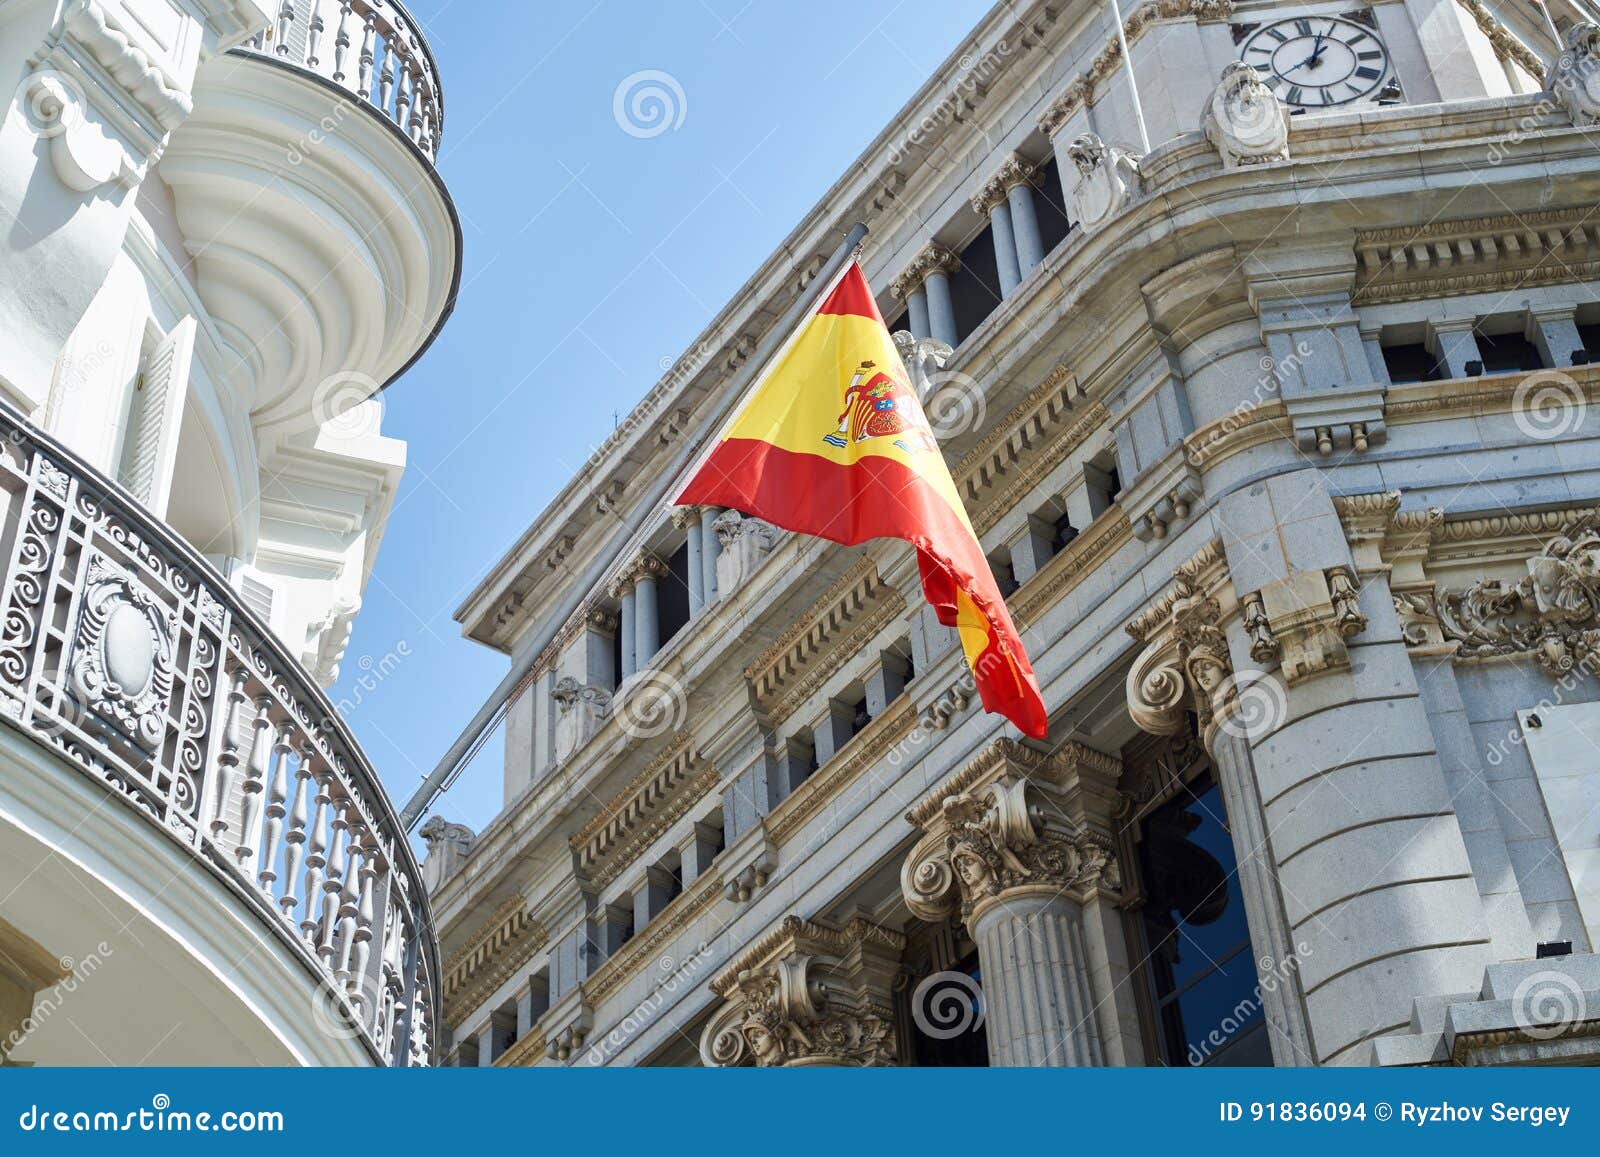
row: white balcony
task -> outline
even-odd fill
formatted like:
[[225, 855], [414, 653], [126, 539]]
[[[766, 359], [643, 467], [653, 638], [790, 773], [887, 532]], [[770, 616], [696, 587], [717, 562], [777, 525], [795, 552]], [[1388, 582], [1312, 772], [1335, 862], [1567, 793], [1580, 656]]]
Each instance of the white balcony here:
[[[422, 878], [390, 804], [361, 750], [323, 693], [213, 569], [130, 496], [7, 407], [0, 407], [0, 878], [0, 939], [23, 940], [32, 961], [62, 961], [61, 976], [35, 968], [38, 1004], [19, 1042], [0, 1042], [0, 1056], [33, 1064], [428, 1064], [435, 1053], [437, 949]], [[66, 978], [93, 958], [96, 969], [57, 1001]]]

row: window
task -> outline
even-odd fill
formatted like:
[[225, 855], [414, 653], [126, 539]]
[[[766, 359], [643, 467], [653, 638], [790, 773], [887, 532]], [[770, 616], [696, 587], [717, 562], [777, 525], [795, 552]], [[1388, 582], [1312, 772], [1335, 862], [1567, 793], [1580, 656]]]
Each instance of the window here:
[[909, 309], [902, 309], [899, 314], [887, 321], [887, 328], [892, 333], [900, 331], [911, 331]]
[[1071, 229], [1057, 162], [1053, 158], [1040, 166], [1038, 180], [1032, 191], [1043, 251], [1047, 254], [1057, 247], [1067, 236]]
[[1064, 511], [1052, 524], [1052, 554], [1058, 553], [1078, 537], [1079, 530], [1072, 525], [1069, 513]]
[[1582, 344], [1583, 351], [1589, 362], [1600, 362], [1600, 324], [1581, 324], [1577, 326]]
[[1497, 334], [1487, 334], [1478, 330], [1475, 334], [1484, 373], [1491, 374], [1534, 370], [1542, 368], [1542, 362], [1537, 349], [1521, 332], [1509, 332]]
[[989, 564], [999, 592], [1003, 598], [1008, 598], [1019, 588], [1009, 550], [1002, 549], [989, 556]]
[[1222, 798], [1208, 769], [1179, 788], [1173, 798], [1151, 811], [1139, 824], [1139, 867], [1145, 900], [1140, 913], [1158, 1054], [1153, 1060], [1171, 1066], [1221, 1066], [1270, 1065], [1272, 1061], [1231, 839]]
[[987, 226], [960, 253], [961, 267], [950, 278], [951, 295], [959, 344], [977, 329], [1001, 301], [1001, 297], [992, 228]]
[[856, 684], [844, 692], [837, 701], [841, 709], [846, 725], [847, 739], [859, 734], [871, 721], [872, 716], [869, 711], [864, 686]]
[[907, 1027], [908, 1062], [916, 1067], [987, 1067], [989, 1063], [978, 951], [962, 924], [947, 921], [928, 925], [916, 924], [907, 931], [907, 943], [902, 960], [908, 982], [897, 995], [898, 1020]]
[[1383, 346], [1382, 351], [1391, 384], [1405, 384], [1441, 380], [1446, 376], [1439, 358], [1429, 351], [1424, 344], [1419, 342]]
[[687, 624], [690, 616], [688, 586], [688, 545], [685, 541], [668, 557], [668, 575], [657, 584], [657, 604], [660, 642], [663, 647]]

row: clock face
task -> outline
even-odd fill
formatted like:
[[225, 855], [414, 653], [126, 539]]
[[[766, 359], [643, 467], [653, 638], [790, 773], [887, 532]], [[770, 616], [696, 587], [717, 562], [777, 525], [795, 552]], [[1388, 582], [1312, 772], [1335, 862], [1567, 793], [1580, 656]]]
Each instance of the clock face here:
[[1241, 59], [1256, 68], [1273, 92], [1290, 105], [1312, 109], [1342, 105], [1373, 92], [1387, 74], [1389, 63], [1385, 47], [1372, 30], [1347, 18], [1335, 16], [1302, 16], [1267, 24], [1256, 30], [1244, 44]]

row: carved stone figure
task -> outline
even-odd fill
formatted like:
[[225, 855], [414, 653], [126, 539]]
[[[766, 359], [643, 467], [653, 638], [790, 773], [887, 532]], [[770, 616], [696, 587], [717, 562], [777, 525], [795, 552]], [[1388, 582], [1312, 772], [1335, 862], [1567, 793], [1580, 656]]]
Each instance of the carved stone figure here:
[[937, 374], [942, 370], [953, 352], [952, 347], [946, 343], [933, 338], [920, 338], [902, 329], [892, 335], [903, 363], [920, 400], [925, 402], [936, 387]]
[[1071, 215], [1085, 231], [1092, 231], [1117, 214], [1141, 191], [1141, 180], [1136, 156], [1114, 145], [1108, 145], [1093, 133], [1086, 133], [1072, 142], [1067, 151], [1079, 175], [1079, 183], [1072, 196]]
[[1288, 158], [1289, 121], [1283, 106], [1251, 65], [1236, 60], [1225, 67], [1219, 84], [1206, 103], [1203, 114], [1203, 126], [1206, 136], [1219, 151], [1226, 169]]
[[1544, 88], [1552, 93], [1559, 104], [1568, 111], [1574, 124], [1578, 126], [1600, 123], [1600, 26], [1589, 21], [1569, 27], [1563, 38], [1564, 51], [1551, 63], [1544, 80]]
[[603, 722], [610, 708], [611, 697], [609, 692], [599, 687], [584, 684], [569, 674], [559, 679], [551, 691], [558, 710], [555, 727], [555, 754], [558, 762], [565, 761], [591, 738]]

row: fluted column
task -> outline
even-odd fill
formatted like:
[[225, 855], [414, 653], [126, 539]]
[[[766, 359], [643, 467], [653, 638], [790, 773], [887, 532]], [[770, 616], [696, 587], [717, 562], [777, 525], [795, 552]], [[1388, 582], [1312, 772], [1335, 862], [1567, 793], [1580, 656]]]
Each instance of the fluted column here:
[[978, 944], [991, 1064], [998, 1066], [1079, 1066], [1105, 1064], [1084, 921], [1084, 903], [1121, 897], [1121, 882], [1105, 820], [1115, 799], [1120, 764], [1113, 758], [1068, 742], [1054, 756], [1002, 739], [913, 809], [907, 818], [925, 833], [901, 869], [902, 893], [913, 914], [927, 921], [960, 918]]
[[1047, 886], [1029, 892], [1011, 893], [974, 913], [968, 921], [981, 961], [991, 1065], [999, 1067], [1055, 1067], [1098, 1066], [1104, 1064], [1100, 1041], [1094, 1029], [1094, 1001], [1090, 991], [1081, 905]]

